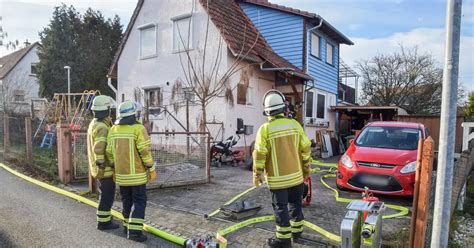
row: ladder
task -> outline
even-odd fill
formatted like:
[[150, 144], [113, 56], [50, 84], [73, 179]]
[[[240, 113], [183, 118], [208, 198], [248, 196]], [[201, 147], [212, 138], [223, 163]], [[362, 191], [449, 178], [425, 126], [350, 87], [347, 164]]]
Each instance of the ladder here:
[[47, 148], [51, 149], [55, 139], [55, 132], [47, 131], [44, 136], [41, 143], [40, 147], [43, 148], [47, 147]]

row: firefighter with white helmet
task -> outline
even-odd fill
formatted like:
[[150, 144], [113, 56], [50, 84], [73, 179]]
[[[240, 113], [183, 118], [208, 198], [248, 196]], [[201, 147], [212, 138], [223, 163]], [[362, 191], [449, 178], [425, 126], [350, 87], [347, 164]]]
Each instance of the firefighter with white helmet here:
[[311, 143], [300, 124], [295, 120], [284, 116], [285, 108], [285, 98], [283, 94], [276, 90], [270, 90], [265, 95], [263, 100], [264, 104], [264, 115], [268, 117], [268, 122], [262, 125], [259, 129], [257, 133], [253, 155], [253, 181], [255, 186], [258, 187], [266, 180], [272, 196], [272, 203], [276, 220], [276, 233], [275, 237], [270, 238], [267, 242], [270, 247], [291, 247], [292, 237], [295, 242], [300, 238], [303, 230], [303, 222], [304, 218], [301, 207], [304, 188], [304, 179], [310, 176], [310, 166], [311, 162], [310, 149]]
[[114, 102], [112, 98], [108, 96], [101, 95], [94, 98], [92, 104], [91, 109], [94, 115], [94, 118], [89, 125], [87, 135], [87, 147], [90, 172], [93, 177], [97, 179], [100, 195], [97, 213], [97, 220], [98, 224], [97, 228], [100, 230], [116, 229], [120, 226], [112, 221], [111, 208], [114, 200], [115, 190], [115, 184], [113, 180], [113, 169], [106, 155], [107, 137], [109, 129], [112, 125], [111, 110], [114, 106]]
[[137, 105], [131, 101], [126, 101], [119, 105], [118, 110], [118, 119], [115, 125], [109, 130], [108, 140], [107, 153], [114, 166], [117, 186], [119, 186], [123, 204], [122, 211], [124, 218], [124, 229], [128, 234], [128, 239], [140, 242], [146, 241], [147, 237], [142, 232], [147, 198], [146, 191], [146, 183], [155, 181], [156, 175], [153, 158], [151, 152], [151, 141], [145, 128], [142, 124], [137, 121]]

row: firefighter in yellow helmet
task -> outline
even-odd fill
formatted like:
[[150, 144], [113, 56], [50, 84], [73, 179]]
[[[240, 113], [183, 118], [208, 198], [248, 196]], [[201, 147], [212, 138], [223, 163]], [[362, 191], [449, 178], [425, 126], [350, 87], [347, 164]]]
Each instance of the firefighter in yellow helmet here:
[[112, 221], [111, 208], [114, 200], [115, 190], [115, 184], [112, 177], [113, 175], [113, 170], [106, 156], [107, 137], [109, 129], [112, 124], [111, 113], [111, 109], [114, 105], [114, 101], [108, 96], [99, 95], [94, 98], [92, 104], [91, 109], [94, 115], [94, 118], [89, 125], [87, 135], [87, 146], [89, 165], [91, 174], [98, 182], [100, 195], [97, 213], [98, 230], [118, 229], [120, 226]]
[[282, 93], [276, 90], [269, 90], [264, 97], [264, 115], [268, 116], [268, 122], [262, 125], [259, 129], [257, 133], [253, 155], [253, 181], [255, 186], [258, 187], [266, 180], [272, 196], [272, 204], [276, 221], [276, 236], [268, 239], [267, 244], [271, 247], [291, 247], [292, 240], [297, 241], [301, 236], [303, 229], [303, 222], [304, 218], [301, 207], [304, 188], [304, 178], [309, 177], [311, 160], [310, 153], [310, 141], [303, 130], [300, 124], [295, 120], [284, 116], [285, 106], [285, 98]]
[[144, 126], [137, 121], [137, 109], [135, 104], [129, 100], [119, 105], [116, 124], [110, 129], [108, 137], [107, 155], [113, 163], [116, 177], [116, 182], [119, 187], [123, 205], [122, 213], [124, 217], [124, 229], [127, 233], [128, 239], [140, 242], [146, 241], [147, 237], [142, 232], [147, 198], [146, 189], [146, 183], [154, 181], [156, 177], [153, 158], [150, 150], [151, 146], [151, 141]]

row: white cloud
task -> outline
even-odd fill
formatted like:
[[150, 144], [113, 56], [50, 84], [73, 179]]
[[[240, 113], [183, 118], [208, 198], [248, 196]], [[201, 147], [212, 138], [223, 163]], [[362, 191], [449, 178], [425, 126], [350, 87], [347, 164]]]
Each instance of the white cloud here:
[[[444, 55], [445, 34], [444, 29], [417, 28], [405, 33], [395, 33], [387, 37], [374, 39], [360, 38], [351, 38], [355, 44], [354, 46], [341, 46], [341, 57], [348, 65], [352, 66], [358, 61], [368, 59], [378, 54], [394, 52], [400, 50], [400, 44], [408, 47], [417, 46], [421, 52], [431, 53], [438, 62], [440, 67], [443, 67]], [[460, 46], [460, 58], [459, 81], [468, 90], [474, 90], [474, 37], [470, 36], [462, 36]]]
[[[121, 23], [126, 27], [138, 0], [103, 0], [99, 1], [93, 0], [7, 0], [0, 0], [0, 16], [2, 16], [1, 26], [7, 32], [9, 37], [4, 41], [17, 40], [23, 41], [27, 39], [31, 42], [40, 40], [38, 34], [43, 28], [49, 24], [55, 6], [58, 6], [64, 3], [68, 6], [73, 5], [77, 11], [84, 13], [87, 8], [91, 8], [96, 10], [100, 10], [106, 18], [111, 18], [117, 14], [121, 19]], [[0, 46], [0, 56], [3, 56], [13, 51], [7, 51], [4, 46]]]

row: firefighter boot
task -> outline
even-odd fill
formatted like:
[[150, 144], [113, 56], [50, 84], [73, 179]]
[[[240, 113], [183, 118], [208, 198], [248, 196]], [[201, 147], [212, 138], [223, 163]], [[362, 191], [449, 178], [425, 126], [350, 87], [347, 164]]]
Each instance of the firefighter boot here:
[[292, 233], [292, 236], [293, 242], [297, 243], [300, 242], [300, 239], [302, 235], [302, 232], [298, 232], [300, 233]]
[[276, 237], [272, 237], [267, 240], [267, 245], [272, 248], [292, 248], [291, 239], [277, 239]]
[[127, 239], [138, 242], [143, 242], [147, 241], [147, 236], [140, 232], [141, 233], [129, 233]]
[[103, 223], [100, 223], [99, 221], [97, 228], [99, 230], [110, 230], [119, 228], [119, 225], [115, 223], [114, 222], [112, 219], [111, 221]]

